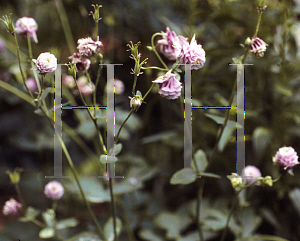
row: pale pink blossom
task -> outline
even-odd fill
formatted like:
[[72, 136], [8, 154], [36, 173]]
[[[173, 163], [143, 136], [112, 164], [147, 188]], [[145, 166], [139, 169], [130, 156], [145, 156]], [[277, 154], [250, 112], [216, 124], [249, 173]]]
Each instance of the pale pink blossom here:
[[12, 197], [10, 200], [6, 201], [4, 206], [3, 207], [3, 214], [6, 215], [14, 214], [18, 212], [18, 209], [22, 207], [22, 205], [14, 199]]
[[33, 18], [25, 17], [21, 17], [23, 18], [18, 19], [16, 23], [15, 32], [18, 34], [24, 35], [26, 36], [28, 32], [30, 37], [30, 38], [36, 42], [36, 43], [38, 42], [36, 32], [38, 28], [38, 26], [36, 22]]
[[259, 169], [257, 167], [250, 165], [246, 166], [242, 171], [242, 175], [241, 175], [243, 180], [246, 181], [247, 184], [253, 183], [257, 178], [261, 177], [261, 173]]
[[151, 82], [158, 83], [159, 85], [159, 89], [158, 93], [163, 96], [169, 99], [177, 99], [181, 94], [182, 83], [176, 79], [177, 75], [176, 74], [172, 74], [170, 69], [164, 76], [161, 76], [159, 77], [155, 80]]
[[93, 41], [91, 37], [87, 37], [89, 38], [82, 38], [78, 40], [78, 44], [77, 48], [79, 52], [79, 54], [83, 57], [89, 58], [100, 52], [100, 47], [101, 49], [103, 45], [101, 41], [97, 40], [98, 41]]
[[295, 165], [299, 164], [298, 160], [298, 156], [296, 151], [291, 147], [281, 147], [273, 158], [273, 162], [279, 165], [280, 169], [283, 170], [291, 170]]
[[166, 32], [166, 36], [163, 36], [163, 38], [157, 41], [160, 47], [160, 52], [164, 54], [164, 56], [170, 60], [176, 60], [181, 52], [182, 46], [182, 45], [187, 43], [187, 40], [182, 36], [177, 36], [175, 32], [174, 31], [170, 31], [170, 30], [167, 26]]
[[56, 57], [48, 52], [44, 52], [46, 53], [41, 53], [37, 59], [33, 59], [34, 64], [35, 62], [35, 68], [34, 66], [33, 70], [38, 70], [40, 74], [45, 75], [46, 73], [55, 71], [57, 67], [57, 61]]
[[84, 58], [86, 57], [80, 55], [80, 53], [74, 53], [73, 55], [68, 58], [72, 60], [71, 63], [76, 64], [76, 67], [78, 71], [84, 71], [89, 69], [90, 67], [91, 62], [88, 58]]
[[61, 183], [56, 181], [51, 181], [45, 186], [44, 193], [45, 194], [47, 198], [52, 198], [50, 199], [56, 200], [60, 199], [63, 195], [64, 193], [64, 189]]
[[202, 68], [206, 60], [205, 56], [205, 52], [201, 44], [197, 44], [197, 42], [195, 39], [195, 35], [194, 35], [190, 43], [183, 44], [182, 47], [180, 55], [179, 55], [177, 60], [179, 60], [181, 64], [191, 64], [191, 69], [196, 69]]

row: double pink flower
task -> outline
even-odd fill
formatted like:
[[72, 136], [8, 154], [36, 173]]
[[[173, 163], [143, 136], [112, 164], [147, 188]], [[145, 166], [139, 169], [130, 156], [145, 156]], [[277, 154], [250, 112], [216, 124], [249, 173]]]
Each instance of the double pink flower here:
[[36, 32], [38, 28], [38, 26], [36, 22], [33, 18], [25, 17], [21, 17], [23, 18], [18, 19], [16, 23], [15, 31], [18, 35], [19, 34], [26, 36], [28, 32], [30, 37], [30, 38], [36, 42], [36, 43], [38, 42]]

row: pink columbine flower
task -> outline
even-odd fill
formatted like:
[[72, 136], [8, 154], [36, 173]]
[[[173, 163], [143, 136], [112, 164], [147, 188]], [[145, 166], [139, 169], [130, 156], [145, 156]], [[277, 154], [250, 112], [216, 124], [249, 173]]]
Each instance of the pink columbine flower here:
[[68, 58], [73, 60], [71, 62], [76, 64], [76, 67], [78, 71], [84, 71], [89, 69], [90, 67], [91, 61], [88, 59], [80, 55], [80, 53], [74, 53], [73, 55]]
[[278, 164], [279, 166], [281, 171], [285, 171], [286, 170], [290, 171], [295, 165], [299, 164], [298, 160], [298, 156], [296, 151], [291, 147], [281, 147], [273, 158], [273, 162]]
[[[107, 84], [108, 88], [107, 86], [108, 90], [109, 93], [113, 92], [117, 95], [119, 95], [123, 93], [125, 88], [124, 84], [121, 80], [117, 79], [112, 79], [108, 81], [108, 86]], [[112, 83], [113, 82], [115, 83]]]
[[37, 91], [38, 89], [36, 82], [34, 78], [31, 77], [26, 80], [26, 84], [30, 91], [33, 92]]
[[[78, 87], [80, 91], [83, 96], [91, 95], [92, 94], [95, 87], [95, 85], [94, 84], [89, 82], [86, 76], [82, 76], [77, 79], [77, 81]], [[76, 95], [78, 92], [76, 89], [75, 91]]]
[[171, 72], [171, 70], [170, 70], [163, 76], [162, 76], [159, 77], [155, 80], [151, 82], [158, 83], [159, 85], [159, 89], [158, 93], [163, 96], [169, 99], [177, 99], [181, 94], [182, 83], [175, 78], [179, 75], [173, 74]]
[[55, 71], [57, 67], [57, 61], [56, 57], [48, 52], [44, 52], [46, 53], [41, 53], [37, 59], [33, 59], [33, 62], [36, 64], [33, 70], [38, 70], [41, 75], [45, 75], [46, 73]]
[[56, 200], [60, 199], [63, 195], [64, 193], [64, 189], [61, 183], [56, 181], [51, 181], [45, 186], [44, 193], [45, 194], [47, 198], [52, 198], [50, 199]]
[[22, 207], [22, 205], [14, 199], [12, 197], [10, 200], [6, 201], [4, 206], [3, 207], [3, 214], [6, 215], [14, 214], [18, 212], [18, 209]]
[[100, 49], [103, 45], [101, 41], [97, 40], [98, 41], [94, 41], [90, 38], [92, 37], [87, 37], [89, 38], [82, 38], [78, 40], [78, 44], [77, 48], [79, 52], [80, 55], [85, 57], [88, 58], [89, 58], [100, 52]]
[[246, 181], [247, 184], [250, 184], [254, 182], [257, 178], [261, 177], [261, 173], [259, 169], [257, 167], [250, 165], [246, 166], [242, 171], [242, 175], [241, 175], [243, 180]]
[[179, 55], [177, 60], [179, 60], [181, 64], [191, 64], [191, 69], [196, 69], [202, 68], [206, 60], [205, 56], [205, 52], [201, 45], [196, 43], [198, 42], [195, 39], [195, 35], [194, 35], [190, 43], [183, 44], [180, 55]]
[[187, 40], [182, 36], [177, 36], [175, 32], [174, 31], [170, 31], [170, 30], [167, 26], [166, 32], [166, 36], [162, 36], [164, 37], [160, 40], [158, 40], [158, 43], [160, 47], [160, 52], [164, 54], [166, 58], [167, 58], [170, 60], [176, 60], [181, 52], [182, 46], [182, 45], [187, 43]]
[[264, 51], [265, 53], [267, 44], [261, 39], [257, 37], [251, 37], [251, 43], [249, 45], [250, 51], [254, 56], [259, 57], [263, 57], [264, 55]]
[[33, 18], [25, 17], [21, 17], [23, 18], [18, 19], [16, 23], [15, 32], [18, 34], [24, 35], [26, 36], [28, 32], [30, 37], [30, 38], [36, 42], [36, 43], [38, 42], [36, 32], [38, 28], [38, 26], [36, 22]]

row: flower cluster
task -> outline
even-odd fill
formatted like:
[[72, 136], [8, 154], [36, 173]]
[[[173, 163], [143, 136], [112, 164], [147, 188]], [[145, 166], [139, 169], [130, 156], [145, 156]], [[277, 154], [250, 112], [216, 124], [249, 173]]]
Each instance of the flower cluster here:
[[[158, 41], [160, 51], [164, 56], [170, 60], [175, 60], [181, 64], [190, 64], [192, 69], [196, 69], [202, 68], [206, 60], [205, 56], [205, 52], [201, 45], [197, 43], [194, 35], [190, 43], [189, 43], [185, 37], [181, 36], [177, 36], [175, 32], [167, 28], [165, 33], [162, 39]], [[163, 76], [159, 77], [153, 82], [159, 84], [159, 89], [158, 93], [165, 97], [169, 99], [176, 99], [180, 96], [182, 87], [180, 81], [176, 79], [177, 74], [172, 74], [172, 69]]]
[[22, 205], [14, 199], [12, 197], [10, 200], [6, 201], [4, 206], [3, 207], [3, 214], [6, 215], [14, 214], [18, 212], [18, 209], [22, 207]]
[[18, 34], [20, 34], [26, 37], [27, 33], [29, 34], [30, 38], [36, 42], [36, 43], [38, 42], [36, 32], [38, 28], [38, 26], [36, 22], [33, 18], [25, 17], [21, 17], [23, 18], [18, 19], [16, 23], [15, 32]]
[[170, 69], [164, 76], [161, 76], [159, 77], [155, 80], [151, 82], [158, 83], [159, 85], [159, 89], [158, 93], [163, 96], [169, 99], [177, 99], [180, 95], [181, 93], [182, 83], [175, 78], [180, 75], [172, 74]]
[[51, 181], [45, 186], [44, 193], [48, 199], [49, 198], [55, 200], [59, 199], [63, 196], [64, 192], [64, 189], [61, 183], [56, 181]]
[[197, 44], [197, 42], [194, 35], [190, 43], [189, 43], [185, 37], [181, 36], [177, 36], [175, 32], [171, 31], [167, 27], [165, 36], [161, 40], [157, 41], [160, 46], [160, 51], [170, 60], [176, 60], [183, 64], [191, 64], [193, 69], [197, 69], [202, 68], [206, 60], [205, 56], [205, 52], [201, 44]]
[[88, 38], [82, 38], [77, 40], [78, 46], [77, 45], [78, 52], [69, 57], [70, 60], [71, 58], [71, 63], [76, 65], [78, 71], [84, 71], [89, 69], [91, 63], [92, 62], [88, 59], [94, 56], [100, 52], [100, 50], [103, 46], [102, 42], [97, 39], [97, 41], [93, 41], [91, 37], [86, 37]]

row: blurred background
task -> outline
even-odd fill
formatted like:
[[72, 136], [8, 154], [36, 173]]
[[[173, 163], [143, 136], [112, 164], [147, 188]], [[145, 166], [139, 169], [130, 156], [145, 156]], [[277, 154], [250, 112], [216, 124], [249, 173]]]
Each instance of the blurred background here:
[[[228, 106], [231, 90], [236, 78], [236, 66], [229, 66], [233, 58], [239, 58], [244, 52], [243, 44], [246, 38], [253, 36], [257, 22], [259, 1], [247, 0], [143, 0], [112, 0], [108, 1], [68, 0], [63, 1], [57, 0], [0, 0], [0, 16], [12, 14], [14, 24], [20, 18], [25, 16], [34, 18], [38, 24], [38, 44], [32, 43], [34, 59], [42, 52], [49, 52], [55, 55], [60, 63], [69, 63], [69, 58], [76, 51], [77, 39], [95, 35], [95, 24], [90, 13], [93, 9], [92, 4], [101, 4], [99, 27], [99, 39], [104, 45], [101, 51], [105, 63], [124, 64], [115, 68], [115, 78], [124, 82], [125, 92], [115, 97], [116, 109], [116, 132], [130, 111], [129, 102], [133, 81], [131, 70], [134, 66], [134, 60], [130, 59], [127, 44], [141, 42], [142, 59], [149, 58], [146, 66], [162, 67], [155, 54], [146, 48], [151, 45], [151, 36], [156, 32], [166, 31], [166, 27], [191, 40], [195, 33], [197, 42], [202, 45], [206, 53], [206, 62], [203, 68], [192, 72], [193, 106]], [[125, 224], [119, 240], [129, 240], [127, 230], [132, 230], [133, 240], [197, 240], [195, 223], [191, 217], [195, 216], [195, 202], [198, 188], [197, 183], [186, 185], [171, 185], [169, 181], [173, 174], [183, 167], [183, 126], [184, 122], [179, 100], [168, 100], [158, 95], [156, 86], [138, 111], [129, 120], [121, 134], [120, 141], [124, 146], [116, 166], [116, 174], [126, 178], [115, 180], [115, 192], [117, 199], [117, 213]], [[245, 68], [245, 117], [246, 165], [254, 165], [260, 169], [263, 176], [278, 177], [278, 167], [273, 165], [272, 158], [281, 146], [291, 146], [300, 154], [300, 74], [300, 0], [267, 0], [267, 9], [263, 13], [258, 36], [268, 44], [264, 58], [248, 56], [245, 62], [254, 64]], [[11, 197], [17, 198], [14, 188], [5, 172], [19, 166], [24, 169], [21, 175], [20, 188], [27, 204], [41, 210], [49, 209], [52, 205], [43, 194], [44, 185], [49, 181], [43, 177], [53, 175], [53, 131], [44, 117], [34, 113], [34, 107], [0, 87], [0, 207]], [[245, 194], [249, 207], [238, 207], [234, 216], [235, 224], [229, 230], [227, 240], [245, 240], [255, 234], [276, 235], [291, 241], [300, 240], [300, 168], [295, 166], [294, 176], [286, 175], [272, 187], [253, 187]], [[106, 181], [95, 177], [103, 174], [105, 170], [99, 165], [96, 155], [100, 152], [94, 127], [85, 110], [63, 110], [62, 118], [66, 125], [77, 132], [86, 145], [86, 150], [63, 131], [63, 138], [80, 175], [98, 218], [103, 225], [110, 216], [109, 195]], [[201, 220], [205, 228], [205, 240], [219, 240], [234, 192], [226, 176], [236, 171], [236, 128], [228, 128], [214, 156], [213, 163], [208, 171], [220, 175], [221, 179], [205, 179]], [[65, 229], [61, 233], [66, 238], [87, 230], [94, 231], [90, 218], [74, 184], [74, 179], [60, 179], [66, 189], [64, 197], [58, 204], [58, 219], [74, 217], [81, 221], [77, 227]], [[210, 157], [220, 126], [206, 114], [225, 117], [226, 109], [193, 109], [192, 129], [193, 133], [193, 153], [200, 148]], [[0, 22], [0, 79], [24, 91], [21, 80], [13, 38]], [[18, 216], [6, 217], [0, 213], [0, 241], [22, 240], [43, 240], [38, 237], [39, 228], [31, 223], [18, 222]], [[159, 70], [147, 70], [139, 76], [136, 89], [145, 94], [159, 74]], [[33, 76], [28, 59], [27, 40], [17, 35], [26, 76]], [[106, 68], [104, 66], [96, 99], [100, 105], [105, 105]], [[71, 30], [68, 42], [62, 24], [62, 16], [66, 16]], [[97, 121], [101, 131], [106, 137], [106, 118]], [[91, 79], [95, 81], [98, 68], [95, 62], [90, 69]], [[66, 176], [72, 176], [66, 160], [63, 156], [63, 170]], [[46, 86], [53, 86], [53, 74], [46, 77]], [[230, 112], [230, 120], [236, 121], [236, 112], [233, 108]], [[48, 106], [53, 106], [53, 93], [47, 102]], [[169, 67], [174, 63], [161, 56]], [[79, 98], [75, 96], [77, 103], [81, 105]], [[181, 81], [185, 78], [182, 72]], [[62, 71], [67, 74], [66, 68]]]

